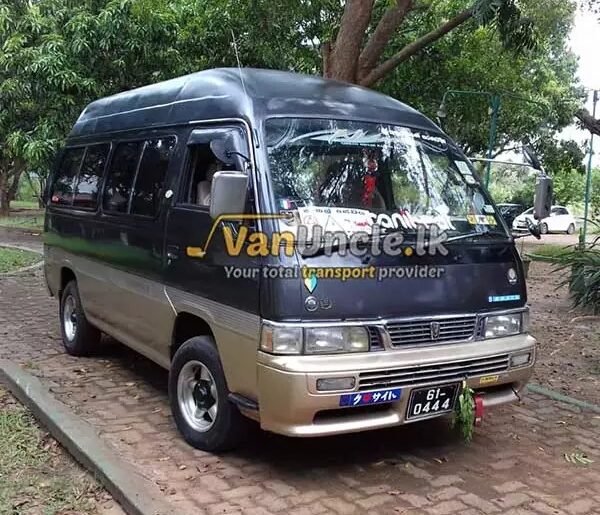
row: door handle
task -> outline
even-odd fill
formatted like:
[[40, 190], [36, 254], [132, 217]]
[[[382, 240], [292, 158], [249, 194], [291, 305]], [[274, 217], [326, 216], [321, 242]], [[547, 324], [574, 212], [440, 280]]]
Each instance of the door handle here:
[[169, 260], [175, 260], [179, 258], [180, 252], [180, 247], [177, 245], [167, 245], [166, 251], [168, 261]]

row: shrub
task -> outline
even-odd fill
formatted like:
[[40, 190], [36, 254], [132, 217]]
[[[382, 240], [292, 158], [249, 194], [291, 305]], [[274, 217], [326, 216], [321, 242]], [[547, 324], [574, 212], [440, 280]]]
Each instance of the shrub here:
[[[590, 310], [595, 314], [600, 313], [600, 237], [596, 237], [591, 244], [573, 246], [568, 248], [567, 252], [555, 257], [558, 264], [556, 271], [561, 270], [570, 269], [570, 277], [560, 285], [568, 285], [576, 307], [582, 307]], [[598, 222], [589, 222], [599, 228]]]

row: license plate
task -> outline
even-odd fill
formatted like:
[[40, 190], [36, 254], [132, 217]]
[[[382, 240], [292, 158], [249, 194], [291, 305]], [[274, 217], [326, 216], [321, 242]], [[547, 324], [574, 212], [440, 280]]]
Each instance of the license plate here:
[[401, 389], [387, 389], [385, 390], [380, 390], [369, 392], [360, 392], [342, 395], [340, 397], [339, 406], [344, 407], [350, 407], [395, 402], [401, 399]]
[[453, 411], [459, 385], [458, 383], [451, 384], [416, 389], [411, 391], [406, 419], [413, 419], [429, 417], [435, 415]]

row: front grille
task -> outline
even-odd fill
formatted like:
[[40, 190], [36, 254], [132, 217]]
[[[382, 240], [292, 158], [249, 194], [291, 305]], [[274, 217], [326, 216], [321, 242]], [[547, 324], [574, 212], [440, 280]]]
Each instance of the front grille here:
[[384, 350], [383, 342], [382, 341], [380, 332], [378, 328], [374, 326], [367, 326], [367, 330], [369, 335], [370, 350]]
[[462, 379], [473, 376], [495, 374], [507, 371], [509, 367], [509, 354], [504, 354], [483, 358], [476, 358], [441, 364], [433, 364], [394, 369], [364, 372], [359, 374], [359, 391], [383, 388], [388, 388], [436, 382], [444, 382]]
[[[426, 319], [415, 321], [395, 322], [387, 324], [386, 328], [388, 332], [392, 346], [415, 345], [429, 343], [469, 340], [475, 336], [477, 316], [464, 316], [462, 317], [452, 317], [440, 319]], [[432, 323], [439, 323], [438, 330], [432, 331]]]

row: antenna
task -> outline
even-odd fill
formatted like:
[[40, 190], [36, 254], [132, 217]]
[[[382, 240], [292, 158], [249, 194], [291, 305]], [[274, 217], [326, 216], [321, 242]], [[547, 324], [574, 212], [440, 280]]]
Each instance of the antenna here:
[[232, 41], [235, 53], [240, 79], [244, 92], [247, 101], [249, 102], [249, 97], [246, 89], [245, 84], [243, 77], [241, 64], [239, 56], [237, 44], [235, 36], [233, 29], [231, 29]]

